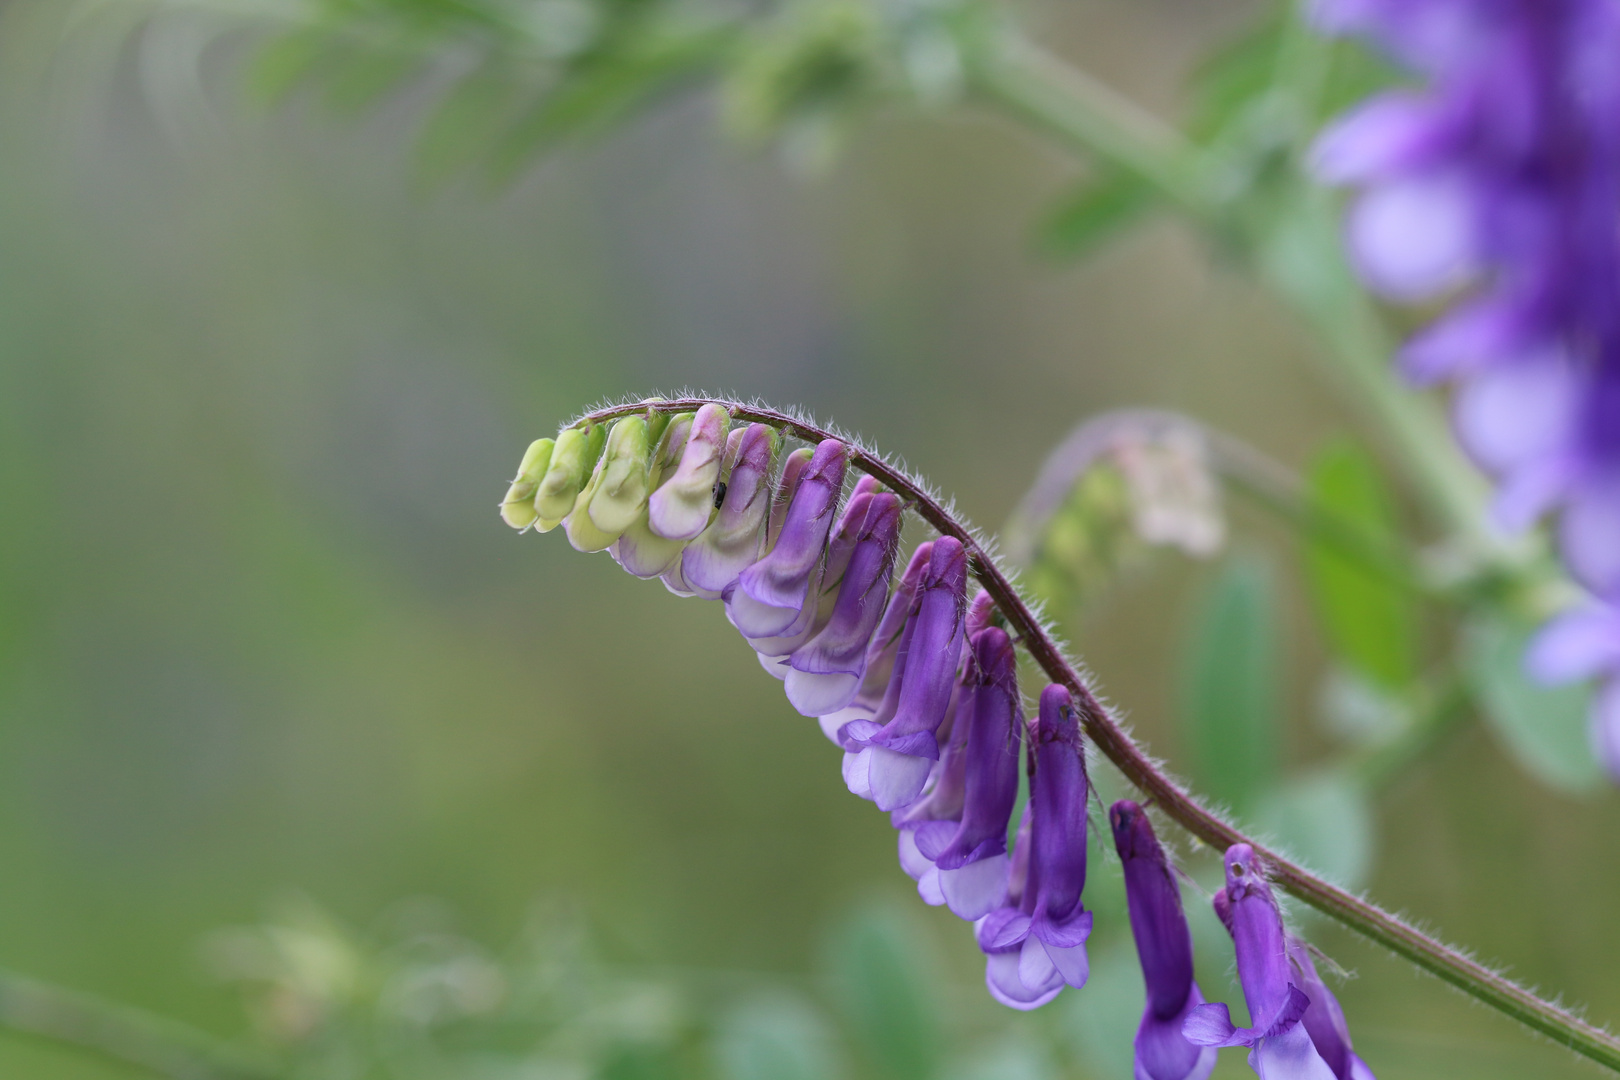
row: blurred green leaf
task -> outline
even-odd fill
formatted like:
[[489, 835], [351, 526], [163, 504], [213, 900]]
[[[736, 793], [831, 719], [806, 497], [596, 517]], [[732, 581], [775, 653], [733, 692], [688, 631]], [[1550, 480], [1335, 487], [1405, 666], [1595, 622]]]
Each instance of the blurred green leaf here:
[[1461, 640], [1464, 672], [1479, 700], [1485, 719], [1513, 757], [1529, 773], [1547, 785], [1571, 793], [1588, 793], [1603, 784], [1603, 773], [1592, 752], [1587, 732], [1591, 688], [1581, 684], [1550, 688], [1534, 683], [1524, 674], [1522, 657], [1534, 627], [1498, 618], [1485, 618], [1468, 625]]
[[843, 1074], [833, 1051], [833, 1042], [824, 1019], [811, 1005], [796, 996], [777, 991], [738, 1005], [720, 1021], [716, 1051], [721, 1080], [829, 1080]]
[[1061, 259], [1075, 259], [1085, 255], [1141, 216], [1153, 202], [1152, 191], [1137, 178], [1127, 173], [1105, 173], [1082, 184], [1056, 207], [1039, 227], [1037, 244], [1046, 255]]
[[1194, 613], [1190, 641], [1183, 660], [1183, 710], [1200, 788], [1241, 814], [1252, 808], [1261, 794], [1274, 783], [1278, 769], [1277, 683], [1279, 667], [1273, 576], [1268, 562], [1249, 554], [1230, 559], [1202, 597]]
[[1193, 72], [1188, 82], [1191, 102], [1190, 133], [1202, 140], [1212, 139], [1235, 120], [1250, 103], [1270, 89], [1277, 72], [1279, 52], [1285, 28], [1284, 19], [1279, 11], [1254, 22], [1238, 37], [1203, 60]]
[[1353, 889], [1365, 883], [1375, 853], [1375, 830], [1371, 804], [1365, 788], [1347, 773], [1330, 768], [1294, 778], [1266, 795], [1258, 805], [1255, 816], [1256, 824], [1284, 852], [1328, 876], [1331, 880]]
[[882, 1075], [900, 1080], [923, 1080], [933, 1075], [939, 1063], [941, 1022], [930, 979], [929, 960], [906, 918], [882, 906], [860, 910], [833, 934], [828, 950], [828, 972], [846, 1023]]
[[1089, 1067], [1089, 1074], [1101, 1077], [1129, 1077], [1133, 1075], [1134, 1035], [1141, 1019], [1144, 999], [1144, 984], [1135, 948], [1128, 936], [1122, 935], [1090, 949], [1090, 975], [1086, 986], [1079, 992], [1069, 991], [1062, 995], [1065, 1031], [1069, 1034], [1075, 1054]]
[[[1314, 601], [1332, 648], [1353, 670], [1381, 689], [1398, 689], [1411, 683], [1416, 674], [1417, 631], [1415, 603], [1406, 591], [1345, 552], [1344, 547], [1317, 533], [1306, 540], [1305, 563]], [[1353, 443], [1334, 443], [1318, 454], [1308, 474], [1309, 496], [1314, 506], [1335, 521], [1353, 529], [1371, 545], [1393, 549], [1398, 541], [1393, 503], [1371, 458]]]

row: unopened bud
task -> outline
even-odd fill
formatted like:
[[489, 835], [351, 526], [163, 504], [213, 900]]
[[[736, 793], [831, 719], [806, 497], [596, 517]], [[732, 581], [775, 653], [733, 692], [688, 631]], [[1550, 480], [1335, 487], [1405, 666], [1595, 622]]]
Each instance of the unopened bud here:
[[570, 513], [580, 492], [590, 476], [604, 445], [605, 429], [600, 425], [594, 424], [584, 428], [572, 428], [562, 431], [557, 437], [544, 478], [540, 482], [535, 498], [535, 509], [538, 516], [535, 526], [540, 533], [550, 531]]
[[720, 476], [722, 456], [726, 447], [730, 416], [723, 406], [706, 403], [693, 417], [678, 466], [666, 481], [654, 491], [649, 500], [649, 525], [654, 534], [672, 540], [693, 540], [703, 532], [716, 508], [716, 484]]
[[552, 438], [543, 438], [533, 442], [525, 454], [500, 508], [503, 519], [513, 528], [522, 529], [534, 523], [538, 516], [535, 506], [536, 493], [549, 467], [555, 442]]
[[617, 421], [607, 436], [606, 448], [585, 488], [581, 492], [565, 523], [565, 528], [571, 544], [579, 551], [596, 551], [606, 549], [635, 521], [645, 507], [647, 496], [650, 451], [646, 418], [632, 415]]

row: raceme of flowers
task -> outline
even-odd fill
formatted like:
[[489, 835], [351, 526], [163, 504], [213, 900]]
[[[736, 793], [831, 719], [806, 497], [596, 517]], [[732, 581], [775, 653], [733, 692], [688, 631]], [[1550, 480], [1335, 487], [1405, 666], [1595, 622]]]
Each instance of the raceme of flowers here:
[[[1545, 678], [1605, 676], [1610, 685], [1594, 699], [1592, 744], [1613, 775], [1620, 772], [1620, 497], [1620, 64], [1620, 5], [1608, 0], [1315, 0], [1314, 17], [1326, 31], [1364, 35], [1419, 77], [1422, 85], [1390, 91], [1364, 103], [1326, 130], [1315, 150], [1315, 169], [1324, 179], [1361, 188], [1347, 220], [1348, 251], [1364, 282], [1396, 301], [1446, 301], [1446, 313], [1405, 345], [1399, 363], [1414, 380], [1454, 382], [1454, 422], [1461, 444], [1499, 481], [1494, 516], [1507, 529], [1522, 529], [1547, 512], [1557, 512], [1560, 554], [1597, 603], [1549, 629], [1529, 658], [1532, 672]], [[1610, 628], [1600, 657], [1585, 648], [1600, 627]]]
[[[888, 813], [898, 838], [899, 860], [923, 899], [973, 923], [991, 996], [1014, 1009], [1033, 1009], [1086, 982], [1092, 914], [1083, 907], [1089, 786], [1077, 713], [1065, 686], [1044, 687], [1033, 723], [1023, 716], [1014, 647], [985, 592], [968, 597], [968, 556], [961, 542], [947, 535], [919, 544], [895, 580], [903, 512], [901, 498], [863, 473], [844, 496], [851, 451], [837, 438], [784, 453], [783, 436], [768, 424], [733, 425], [725, 407], [710, 404], [673, 417], [650, 408], [605, 425], [584, 423], [530, 446], [500, 510], [510, 526], [544, 532], [560, 526], [579, 551], [608, 551], [630, 574], [660, 579], [673, 594], [717, 600], [791, 703], [843, 751], [843, 777], [850, 790]], [[1227, 887], [1216, 901], [1232, 935], [1253, 1027], [1236, 1029], [1223, 1006], [1206, 1004], [1193, 978], [1192, 945], [1174, 872], [1142, 808], [1122, 800], [1109, 812], [1147, 992], [1135, 1053], [1137, 1080], [1205, 1080], [1220, 1046], [1246, 1046], [1256, 1071], [1276, 1080], [1365, 1080], [1372, 1075], [1352, 1052], [1339, 1005], [1317, 976], [1304, 946], [1284, 932], [1275, 899], [1242, 845], [1227, 853]], [[1029, 776], [1029, 798], [1009, 849], [1022, 757]]]

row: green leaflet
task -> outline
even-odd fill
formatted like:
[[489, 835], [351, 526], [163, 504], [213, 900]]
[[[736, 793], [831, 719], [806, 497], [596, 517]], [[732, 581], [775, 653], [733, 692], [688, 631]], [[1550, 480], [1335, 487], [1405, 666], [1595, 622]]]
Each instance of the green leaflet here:
[[[1355, 672], [1386, 691], [1410, 685], [1417, 672], [1417, 631], [1415, 602], [1407, 591], [1350, 554], [1327, 530], [1315, 530], [1306, 542], [1305, 565], [1316, 610], [1332, 649]], [[1354, 530], [1352, 538], [1372, 550], [1394, 550], [1398, 542], [1393, 504], [1372, 461], [1364, 451], [1349, 443], [1336, 443], [1319, 453], [1308, 474], [1309, 499], [1338, 532]]]
[[1272, 569], [1265, 560], [1251, 555], [1231, 558], [1204, 594], [1195, 611], [1182, 671], [1183, 714], [1199, 788], [1242, 815], [1251, 810], [1277, 778], [1279, 730], [1277, 715], [1278, 642]]
[[1086, 255], [1146, 212], [1153, 202], [1153, 193], [1140, 179], [1122, 172], [1103, 173], [1081, 185], [1061, 202], [1039, 226], [1037, 241], [1042, 252], [1057, 259], [1076, 259]]
[[1482, 618], [1466, 627], [1461, 644], [1463, 669], [1490, 727], [1518, 763], [1541, 782], [1565, 792], [1586, 794], [1601, 786], [1604, 773], [1592, 753], [1586, 730], [1591, 688], [1581, 684], [1551, 688], [1532, 682], [1523, 671], [1523, 655], [1534, 628], [1499, 618]]

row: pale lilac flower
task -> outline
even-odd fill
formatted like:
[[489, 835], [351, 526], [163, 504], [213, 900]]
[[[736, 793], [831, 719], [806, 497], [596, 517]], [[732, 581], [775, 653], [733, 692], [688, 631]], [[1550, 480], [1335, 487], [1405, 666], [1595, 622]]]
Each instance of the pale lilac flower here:
[[746, 638], [768, 638], [786, 632], [800, 616], [809, 595], [812, 577], [822, 563], [828, 534], [834, 522], [848, 458], [847, 448], [839, 440], [829, 439], [820, 443], [798, 482], [775, 544], [765, 556], [743, 571], [726, 595], [728, 617]]
[[[946, 536], [935, 541], [902, 636], [896, 666], [883, 706], [872, 720], [853, 720], [840, 730], [840, 741], [846, 751], [844, 773], [851, 791], [873, 800], [882, 810], [893, 810], [917, 799], [939, 754], [936, 734], [947, 713], [963, 644], [967, 558], [960, 542]], [[892, 698], [892, 715], [886, 709]]]
[[723, 489], [716, 488], [717, 513], [706, 529], [684, 550], [680, 565], [682, 588], [706, 599], [719, 599], [745, 569], [759, 559], [764, 536], [764, 528], [772, 501], [771, 472], [780, 443], [780, 435], [771, 427], [757, 423], [730, 433], [726, 457], [730, 465], [722, 470]]
[[1226, 885], [1215, 906], [1233, 938], [1239, 978], [1251, 1019], [1250, 1028], [1236, 1028], [1224, 1003], [1204, 1004], [1191, 1009], [1182, 1032], [1191, 1043], [1205, 1047], [1249, 1046], [1249, 1064], [1263, 1080], [1340, 1080], [1318, 1051], [1302, 1021], [1312, 1001], [1300, 987], [1288, 954], [1288, 943], [1275, 897], [1258, 871], [1251, 846], [1237, 843], [1225, 853]]
[[1032, 1009], [1053, 999], [1065, 985], [1083, 987], [1090, 970], [1085, 948], [1093, 918], [1081, 903], [1086, 874], [1087, 778], [1076, 713], [1068, 689], [1054, 683], [1043, 690], [1031, 748], [1034, 767], [1031, 775], [1027, 838], [1020, 828], [1019, 847], [1027, 850], [1027, 857], [1016, 851], [1009, 873], [1008, 904], [988, 914], [976, 927], [980, 947], [987, 955], [986, 983], [993, 997], [1016, 1009]]
[[1017, 796], [1019, 752], [1023, 721], [1019, 707], [1014, 648], [1005, 631], [991, 626], [974, 636], [955, 726], [968, 728], [959, 738], [964, 748], [965, 765], [960, 820], [931, 820], [915, 826], [912, 831], [914, 850], [936, 868], [940, 893], [954, 914], [972, 921], [983, 917], [1006, 902], [1008, 873], [1007, 840], [1009, 820]]
[[1189, 1042], [1181, 1032], [1188, 1013], [1205, 1002], [1194, 978], [1192, 942], [1175, 877], [1146, 813], [1134, 802], [1122, 800], [1111, 806], [1110, 819], [1116, 850], [1121, 859], [1129, 916], [1146, 988], [1146, 1003], [1135, 1041], [1135, 1080], [1205, 1080], [1214, 1068], [1218, 1052], [1212, 1047], [1199, 1047]]
[[1532, 676], [1548, 684], [1598, 678], [1604, 682], [1592, 701], [1589, 732], [1594, 753], [1611, 774], [1620, 778], [1620, 606], [1594, 604], [1564, 613], [1544, 627], [1530, 645], [1525, 665]]
[[712, 403], [703, 405], [688, 422], [689, 430], [681, 446], [678, 465], [649, 496], [648, 521], [652, 534], [671, 540], [693, 541], [705, 530], [718, 503], [716, 496], [730, 420], [729, 414], [724, 407]]

